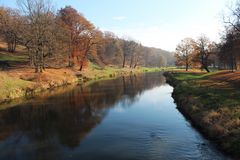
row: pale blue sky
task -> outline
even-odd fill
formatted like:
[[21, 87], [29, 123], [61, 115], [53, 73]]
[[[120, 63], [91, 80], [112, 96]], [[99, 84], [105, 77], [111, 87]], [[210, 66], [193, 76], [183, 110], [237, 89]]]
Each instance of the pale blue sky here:
[[[53, 0], [53, 4], [56, 4], [56, 10], [66, 5], [70, 5], [75, 8], [98, 27], [102, 30], [112, 31], [121, 37], [124, 36], [128, 36], [143, 43], [144, 45], [152, 47], [157, 47], [168, 50], [174, 51], [177, 44], [182, 39], [186, 37], [191, 37], [195, 38], [203, 33], [210, 37], [211, 40], [217, 41], [219, 38], [219, 34], [223, 28], [221, 14], [230, 0]], [[0, 0], [0, 5], [16, 7], [16, 0]]]

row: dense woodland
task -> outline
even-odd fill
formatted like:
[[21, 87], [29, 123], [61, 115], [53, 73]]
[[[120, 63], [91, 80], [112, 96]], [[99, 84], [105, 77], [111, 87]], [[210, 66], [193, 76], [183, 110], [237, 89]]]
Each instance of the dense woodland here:
[[174, 65], [174, 58], [172, 53], [160, 49], [145, 47], [138, 42], [130, 38], [120, 38], [113, 33], [109, 32], [102, 32], [97, 28], [79, 12], [71, 6], [67, 6], [56, 11], [53, 10], [54, 6], [47, 0], [18, 0], [19, 9], [0, 7], [0, 35], [1, 40], [7, 43], [7, 51], [10, 53], [16, 52], [16, 45], [24, 46], [27, 54], [28, 53], [30, 66], [34, 67], [36, 72], [42, 72], [47, 67], [53, 67], [57, 68], [64, 67], [77, 67], [80, 71], [91, 61], [102, 66], [109, 65], [111, 66], [135, 68], [139, 66], [154, 67], [160, 67]]
[[196, 40], [190, 38], [186, 38], [181, 41], [177, 46], [175, 55], [176, 59], [176, 65], [181, 66], [185, 66], [186, 72], [190, 68], [199, 68], [204, 69], [209, 72], [208, 66], [220, 69], [225, 69], [235, 71], [240, 69], [240, 51], [239, 53], [240, 45], [240, 4], [238, 0], [237, 2], [233, 7], [229, 8], [230, 12], [230, 15], [224, 15], [223, 21], [225, 26], [225, 31], [222, 35], [220, 43], [211, 42], [207, 36], [202, 35]]

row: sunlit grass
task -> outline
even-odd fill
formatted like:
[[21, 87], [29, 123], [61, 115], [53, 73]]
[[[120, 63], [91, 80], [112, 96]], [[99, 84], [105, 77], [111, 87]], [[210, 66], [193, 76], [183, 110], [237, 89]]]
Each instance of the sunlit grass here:
[[4, 73], [1, 73], [0, 76], [0, 96], [1, 94], [0, 98], [3, 99], [11, 97], [15, 97], [16, 96], [17, 98], [17, 95], [13, 95], [16, 94], [20, 94], [20, 92], [31, 84], [30, 82], [26, 81], [16, 78], [11, 77]]
[[[191, 118], [207, 132], [210, 137], [214, 138], [219, 140], [219, 144], [227, 151], [233, 153], [238, 153], [240, 145], [240, 102], [240, 91], [235, 85], [230, 82], [226, 81], [221, 81], [221, 79], [215, 79], [219, 74], [223, 76], [227, 73], [226, 72], [216, 71], [218, 72], [206, 73], [174, 73], [174, 77], [181, 82], [176, 86], [175, 90], [175, 94], [178, 100], [183, 104], [182, 108], [188, 113]], [[220, 139], [224, 136], [224, 140]]]
[[27, 61], [28, 59], [28, 57], [23, 55], [19, 56], [13, 55], [15, 56], [11, 55], [1, 55], [0, 53], [0, 61], [21, 61], [19, 62], [23, 61]]
[[207, 77], [215, 74], [219, 72], [219, 71], [215, 72], [211, 72], [207, 73], [203, 72], [188, 72], [190, 73], [186, 72], [181, 72], [175, 73], [175, 78], [179, 80], [192, 80], [207, 78]]

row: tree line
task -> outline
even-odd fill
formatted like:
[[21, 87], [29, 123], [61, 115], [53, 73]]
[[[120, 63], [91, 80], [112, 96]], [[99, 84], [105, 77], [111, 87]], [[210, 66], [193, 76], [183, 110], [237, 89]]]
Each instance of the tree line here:
[[170, 65], [173, 63], [173, 57], [169, 56], [167, 51], [146, 47], [142, 45], [138, 42], [130, 38], [119, 38], [114, 33], [108, 32], [102, 32], [73, 7], [67, 6], [56, 11], [54, 11], [54, 7], [49, 0], [18, 0], [18, 9], [0, 7], [0, 38], [7, 43], [7, 52], [16, 52], [16, 46], [20, 45], [26, 48], [29, 58], [30, 65], [34, 67], [36, 72], [42, 72], [45, 68], [50, 66], [61, 67], [72, 67], [77, 66], [80, 71], [85, 67], [86, 67], [89, 61], [93, 61], [101, 65], [112, 65], [124, 68], [125, 67], [136, 68], [137, 66], [160, 67]]
[[181, 41], [178, 45], [176, 49], [175, 55], [176, 59], [176, 65], [181, 66], [185, 66], [186, 72], [190, 68], [199, 68], [204, 69], [209, 73], [209, 66], [219, 69], [230, 70], [233, 72], [240, 69], [240, 12], [240, 1], [237, 1], [234, 6], [229, 8], [230, 10], [230, 15], [224, 15], [224, 19], [225, 31], [222, 35], [220, 43], [212, 42], [209, 39], [209, 38], [202, 34], [197, 40], [190, 38], [186, 38]]

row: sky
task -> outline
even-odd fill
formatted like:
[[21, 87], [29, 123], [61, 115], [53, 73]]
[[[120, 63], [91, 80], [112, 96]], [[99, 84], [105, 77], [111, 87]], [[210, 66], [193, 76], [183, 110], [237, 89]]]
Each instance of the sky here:
[[[224, 29], [223, 25], [222, 17], [224, 10], [231, 0], [52, 0], [56, 10], [65, 6], [70, 5], [76, 9], [81, 13], [97, 27], [103, 31], [112, 31], [120, 37], [129, 37], [141, 43], [146, 46], [159, 48], [170, 51], [174, 51], [178, 43], [183, 39], [187, 37], [198, 38], [202, 33], [209, 37], [213, 41], [219, 41], [220, 36]], [[17, 4], [15, 0], [0, 0], [0, 5], [8, 7], [12, 7], [16, 8]]]

